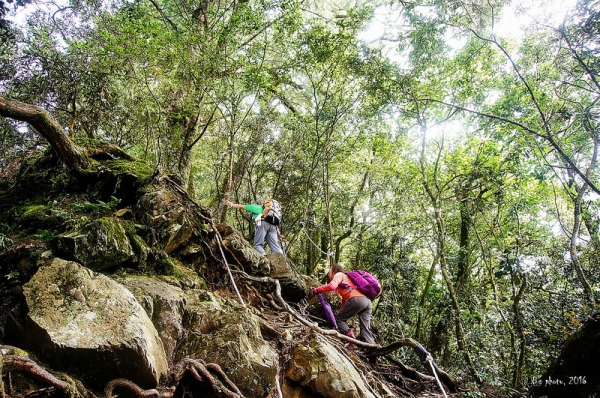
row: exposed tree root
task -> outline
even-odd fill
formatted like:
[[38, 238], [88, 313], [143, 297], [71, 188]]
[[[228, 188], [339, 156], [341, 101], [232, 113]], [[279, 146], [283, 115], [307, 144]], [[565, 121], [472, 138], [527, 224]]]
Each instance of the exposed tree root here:
[[452, 377], [437, 367], [428, 351], [415, 340], [407, 338], [409, 339], [403, 339], [381, 348], [367, 355], [370, 356], [382, 356], [390, 353], [404, 346], [412, 347], [415, 352], [418, 356], [421, 362], [426, 369], [434, 375], [437, 374], [440, 380], [452, 392], [456, 392], [456, 383], [453, 377]]
[[218, 374], [228, 387], [230, 389], [234, 391], [237, 395], [242, 396], [241, 392], [234, 383], [230, 381], [226, 374], [222, 371], [221, 367], [217, 364], [211, 363], [207, 364], [206, 363], [206, 368]]
[[67, 382], [59, 380], [40, 366], [35, 362], [27, 358], [17, 355], [0, 355], [0, 374], [15, 372], [24, 374], [39, 382], [46, 384], [60, 391], [66, 391], [70, 385]]
[[135, 394], [136, 397], [145, 398], [157, 398], [159, 397], [164, 398], [172, 396], [172, 392], [168, 391], [167, 393], [161, 394], [155, 389], [144, 390], [142, 389], [134, 383], [126, 379], [115, 379], [106, 384], [105, 390], [105, 396], [108, 398], [113, 397], [112, 393], [115, 388], [124, 388]]
[[274, 299], [272, 295], [270, 294], [266, 294], [267, 298], [269, 299], [269, 303], [272, 307], [273, 308], [278, 311], [283, 311], [284, 309], [278, 305], [277, 304]]
[[[240, 398], [244, 397], [239, 389], [227, 376], [218, 364], [210, 363], [208, 364], [204, 361], [185, 358], [173, 367], [172, 384], [163, 392], [153, 389], [144, 390], [132, 381], [120, 378], [110, 381], [106, 386], [104, 392], [106, 398], [114, 397], [113, 393], [116, 388], [126, 389], [132, 395], [139, 398], [171, 398], [180, 382], [186, 374], [190, 374], [195, 380], [206, 383], [213, 391], [227, 398]], [[7, 355], [6, 353], [15, 351], [15, 347], [0, 346], [0, 376], [13, 372], [18, 372], [49, 386], [38, 391], [31, 393], [27, 396], [48, 396], [49, 391], [55, 390], [66, 392], [71, 384], [58, 379], [32, 360], [18, 355]], [[0, 387], [0, 397], [7, 397], [6, 392]]]
[[137, 398], [168, 398], [172, 397], [178, 386], [186, 374], [191, 375], [196, 381], [208, 383], [212, 391], [218, 393], [227, 398], [242, 398], [243, 395], [236, 385], [228, 378], [219, 365], [212, 363], [207, 364], [202, 360], [197, 360], [185, 358], [173, 367], [174, 373], [172, 376], [172, 385], [167, 388], [167, 390], [161, 393], [155, 389], [144, 390], [131, 381], [124, 379], [115, 379], [109, 382], [105, 388], [105, 398], [113, 398], [113, 391], [117, 388], [125, 388]]
[[385, 357], [388, 361], [401, 369], [403, 374], [407, 377], [413, 380], [420, 381], [435, 381], [435, 377], [421, 373], [414, 369], [405, 365], [402, 363], [390, 357]]

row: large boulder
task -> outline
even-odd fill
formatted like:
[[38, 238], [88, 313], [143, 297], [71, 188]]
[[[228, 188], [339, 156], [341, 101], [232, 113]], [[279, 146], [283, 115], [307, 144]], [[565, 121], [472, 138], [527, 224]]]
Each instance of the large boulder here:
[[248, 274], [260, 276], [265, 276], [270, 274], [270, 261], [262, 254], [255, 250], [253, 246], [243, 237], [241, 233], [227, 224], [219, 224], [216, 226], [223, 239], [223, 243], [227, 250], [225, 253], [227, 260], [233, 264], [239, 264]]
[[184, 324], [187, 331], [187, 339], [181, 345], [177, 353], [177, 360], [188, 358], [200, 359], [218, 364], [245, 396], [251, 398], [260, 398], [268, 396], [274, 390], [278, 369], [279, 357], [276, 351], [265, 341], [261, 331], [262, 321], [247, 308], [234, 301], [219, 297], [212, 293], [205, 291], [192, 290], [186, 292], [187, 302], [185, 311]]
[[269, 253], [267, 256], [271, 264], [271, 268], [270, 277], [279, 280], [281, 288], [281, 295], [285, 300], [293, 302], [298, 302], [307, 297], [308, 288], [303, 276], [296, 271], [286, 257], [278, 253]]
[[600, 396], [600, 374], [598, 370], [598, 358], [600, 358], [600, 313], [595, 313], [574, 333], [567, 339], [560, 354], [551, 364], [530, 392], [532, 396], [537, 397], [557, 398], [562, 397], [583, 398], [587, 397]]
[[155, 328], [144, 310], [129, 291], [124, 287], [105, 276], [94, 272], [76, 263], [57, 258], [48, 266], [40, 268], [30, 281], [24, 285], [23, 291], [29, 311], [25, 332], [26, 346], [55, 367], [77, 375], [82, 379], [97, 387], [102, 387], [109, 381], [116, 378], [126, 378], [145, 388], [155, 387], [167, 374], [167, 362], [162, 343]]
[[186, 300], [185, 292], [179, 287], [170, 285], [160, 280], [146, 276], [127, 275], [123, 276], [114, 275], [113, 278], [128, 289], [142, 306], [153, 323], [159, 335], [163, 345], [167, 359], [171, 364], [179, 342], [184, 336], [184, 330], [182, 322]]

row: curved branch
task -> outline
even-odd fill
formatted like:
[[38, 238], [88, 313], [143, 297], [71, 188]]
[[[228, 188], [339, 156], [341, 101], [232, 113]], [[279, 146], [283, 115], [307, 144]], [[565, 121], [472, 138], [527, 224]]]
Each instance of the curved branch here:
[[[542, 134], [518, 122], [502, 117], [472, 110], [440, 101], [431, 99], [431, 101], [436, 102], [462, 110], [483, 116], [503, 121], [517, 126], [525, 131], [530, 133], [545, 140], [557, 151], [559, 155], [592, 190], [600, 195], [600, 189], [594, 184], [589, 179], [573, 162], [570, 157], [566, 154], [555, 140], [551, 137], [548, 121], [544, 114], [533, 90], [507, 51], [498, 41], [493, 38], [488, 38], [484, 37], [472, 29], [470, 31], [479, 39], [485, 42], [491, 43], [497, 47], [505, 55], [522, 84], [524, 85], [540, 117], [546, 133]], [[576, 53], [572, 48], [564, 31], [558, 30], [567, 43], [572, 54], [580, 63], [582, 62]], [[580, 65], [590, 72], [584, 63]], [[593, 79], [596, 84], [597, 80]]]
[[493, 39], [485, 38], [473, 30], [471, 31], [476, 37], [485, 42], [489, 42], [493, 44], [500, 49], [500, 50], [507, 58], [522, 84], [524, 85], [543, 123], [545, 129], [549, 131], [548, 121], [544, 115], [542, 111], [541, 107], [533, 90], [530, 85], [524, 77], [514, 61], [508, 52], [497, 40]]
[[174, 31], [178, 31], [177, 25], [169, 18], [165, 15], [163, 11], [158, 4], [153, 0], [149, 0], [159, 13], [162, 18], [167, 21], [167, 22], [171, 27]]
[[564, 23], [559, 29], [552, 29], [560, 34], [567, 44], [568, 48], [572, 55], [581, 67], [585, 70], [587, 74], [594, 83], [599, 90], [600, 88], [600, 84], [597, 79], [596, 75], [584, 61], [574, 48], [572, 44], [567, 35], [566, 30]]
[[82, 150], [73, 143], [60, 125], [47, 111], [40, 107], [8, 98], [0, 94], [0, 116], [13, 119], [27, 123], [35, 129], [42, 137], [46, 139], [66, 166], [80, 173], [88, 166], [89, 162], [87, 157]]

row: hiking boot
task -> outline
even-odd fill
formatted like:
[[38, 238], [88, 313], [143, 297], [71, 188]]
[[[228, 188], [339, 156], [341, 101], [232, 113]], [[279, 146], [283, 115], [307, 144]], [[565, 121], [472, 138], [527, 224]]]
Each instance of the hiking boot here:
[[[347, 329], [349, 330], [345, 332], [346, 335], [354, 339], [356, 339], [356, 336], [353, 330], [354, 329]], [[358, 347], [355, 344], [351, 343], [347, 343], [345, 346], [345, 348], [350, 349], [354, 349]]]

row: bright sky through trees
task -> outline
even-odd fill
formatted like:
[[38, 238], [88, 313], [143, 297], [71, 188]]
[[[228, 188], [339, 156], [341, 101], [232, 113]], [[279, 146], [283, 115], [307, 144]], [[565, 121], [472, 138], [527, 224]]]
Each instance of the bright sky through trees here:
[[[542, 23], [555, 26], [561, 23], [567, 14], [576, 5], [576, 0], [553, 0], [540, 2], [539, 0], [526, 0], [507, 7], [502, 11], [500, 19], [494, 26], [493, 31], [498, 36], [517, 38], [521, 35], [524, 28], [535, 23]], [[401, 17], [402, 7], [394, 3], [378, 6], [375, 11], [375, 16], [372, 22], [358, 38], [372, 44], [380, 44], [385, 48], [388, 56], [395, 58], [392, 54], [396, 48], [394, 41], [403, 28], [403, 22]], [[466, 39], [448, 35], [448, 42], [455, 50], [461, 48]]]
[[[561, 24], [576, 4], [576, 0], [550, 0], [546, 1], [534, 0], [527, 0], [514, 3], [503, 9], [498, 22], [494, 24], [492, 33], [497, 36], [514, 40], [519, 40], [525, 29], [535, 24], [543, 24], [556, 27]], [[402, 14], [403, 6], [394, 3], [377, 6], [375, 10], [373, 19], [369, 26], [359, 35], [360, 39], [373, 46], [381, 46], [385, 55], [400, 66], [406, 69], [410, 66], [406, 64], [407, 57], [398, 52], [397, 38], [402, 35], [402, 31], [408, 28], [403, 19]], [[438, 139], [443, 136], [447, 139], [455, 136], [457, 132], [465, 130], [462, 124], [454, 122], [450, 124], [439, 125], [428, 129], [428, 139]], [[446, 43], [451, 47], [452, 51], [459, 51], [467, 41], [467, 36], [458, 31], [450, 29], [446, 36]], [[423, 13], [432, 12], [431, 8], [423, 7]]]

